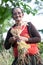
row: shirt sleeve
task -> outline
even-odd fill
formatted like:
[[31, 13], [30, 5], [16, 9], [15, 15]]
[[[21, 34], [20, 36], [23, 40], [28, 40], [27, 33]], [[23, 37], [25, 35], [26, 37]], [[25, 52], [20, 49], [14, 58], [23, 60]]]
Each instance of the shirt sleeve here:
[[28, 27], [30, 34], [30, 39], [29, 37], [28, 42], [33, 43], [37, 43], [41, 41], [41, 37], [38, 31], [32, 23], [31, 22], [29, 23], [30, 29]]
[[9, 38], [13, 36], [12, 35], [10, 32], [10, 30], [9, 30], [6, 37], [4, 45], [5, 49], [9, 49], [11, 47], [11, 43], [9, 43]]

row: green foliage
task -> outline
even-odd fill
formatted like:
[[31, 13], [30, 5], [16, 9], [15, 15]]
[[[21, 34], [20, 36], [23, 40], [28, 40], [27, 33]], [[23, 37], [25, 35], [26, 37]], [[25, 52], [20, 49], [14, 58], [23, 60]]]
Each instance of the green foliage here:
[[[12, 5], [13, 7], [17, 7], [18, 6], [23, 8], [24, 12], [26, 12], [28, 14], [32, 13], [34, 15], [37, 13], [37, 9], [33, 9], [29, 6], [29, 2], [31, 2], [32, 0], [2, 0], [0, 5], [0, 23], [3, 23], [5, 21], [5, 19], [7, 19], [10, 16], [11, 16], [11, 9], [12, 9]], [[38, 1], [38, 0], [35, 0], [35, 4], [37, 4], [38, 5], [42, 3], [40, 1], [43, 1], [43, 0]], [[11, 5], [10, 4], [8, 4], [9, 1], [11, 3]], [[27, 3], [24, 2], [27, 1]], [[3, 5], [3, 4], [5, 4]], [[27, 4], [28, 3], [28, 4]]]
[[5, 20], [6, 19], [10, 16], [11, 16], [11, 9], [8, 7], [6, 7], [0, 6], [0, 23], [2, 24]]
[[2, 0], [2, 2], [7, 2], [9, 0]]
[[35, 2], [35, 4], [39, 4], [39, 1], [37, 0]]
[[9, 22], [9, 17], [7, 21], [7, 19], [2, 23], [4, 24], [0, 24], [0, 52], [4, 50], [3, 47], [4, 42], [3, 33], [7, 32], [9, 27], [12, 26], [12, 23]]
[[[33, 9], [29, 6], [29, 2], [31, 2], [32, 0], [22, 0], [22, 1], [21, 0], [2, 0], [1, 4], [0, 4], [0, 24], [2, 24], [5, 21], [5, 19], [8, 19], [8, 17], [11, 17], [11, 9], [12, 9], [12, 5], [13, 7], [16, 7], [18, 6], [24, 9], [22, 10], [28, 14], [32, 13], [34, 15], [38, 12], [37, 9]], [[38, 5], [41, 2], [37, 0], [35, 1], [35, 4], [37, 4]], [[9, 1], [11, 3], [11, 5], [8, 4]], [[27, 3], [24, 2], [27, 1]], [[41, 0], [42, 1], [42, 0]], [[4, 4], [4, 5], [3, 5]]]
[[0, 52], [3, 51], [3, 42], [4, 42], [2, 34], [0, 34]]
[[40, 30], [38, 31], [43, 33], [43, 29]]
[[27, 2], [31, 2], [33, 0], [27, 0]]
[[40, 45], [37, 47], [39, 47], [41, 55], [43, 52], [43, 42], [41, 42], [37, 45]]
[[[27, 14], [32, 13], [34, 16], [37, 12], [30, 7], [28, 3], [28, 5], [22, 1], [21, 0], [2, 0], [1, 4], [0, 5], [0, 23], [2, 24], [5, 20], [6, 19], [10, 16], [11, 16], [11, 12], [12, 6], [14, 7], [18, 7], [17, 6], [24, 8], [23, 9]], [[10, 6], [8, 3], [8, 1], [12, 4]], [[31, 0], [26, 0], [29, 2], [27, 3], [31, 2]], [[4, 5], [3, 6], [3, 4], [4, 4]]]
[[[10, 53], [12, 50], [7, 51], [5, 49], [0, 53], [0, 65], [11, 65], [14, 59], [12, 53]], [[9, 51], [10, 51], [10, 52]]]

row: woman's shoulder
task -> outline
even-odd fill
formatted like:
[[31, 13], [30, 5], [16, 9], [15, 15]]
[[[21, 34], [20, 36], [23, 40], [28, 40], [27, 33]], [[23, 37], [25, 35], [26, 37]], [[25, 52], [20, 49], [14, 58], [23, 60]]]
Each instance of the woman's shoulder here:
[[29, 27], [34, 28], [35, 28], [34, 24], [31, 22], [29, 22], [27, 23]]
[[32, 22], [27, 22], [28, 25], [33, 25]]
[[17, 25], [15, 24], [13, 25], [9, 28], [8, 32]]
[[27, 26], [30, 27], [31, 27], [32, 23], [31, 22], [27, 22]]

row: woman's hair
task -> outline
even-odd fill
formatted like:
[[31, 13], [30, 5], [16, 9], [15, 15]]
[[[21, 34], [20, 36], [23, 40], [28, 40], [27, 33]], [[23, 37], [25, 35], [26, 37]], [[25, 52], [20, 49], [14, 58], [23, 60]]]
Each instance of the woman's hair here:
[[22, 9], [19, 7], [14, 7], [16, 8], [12, 8], [12, 16], [13, 14], [14, 9], [19, 8], [23, 14], [23, 9]]

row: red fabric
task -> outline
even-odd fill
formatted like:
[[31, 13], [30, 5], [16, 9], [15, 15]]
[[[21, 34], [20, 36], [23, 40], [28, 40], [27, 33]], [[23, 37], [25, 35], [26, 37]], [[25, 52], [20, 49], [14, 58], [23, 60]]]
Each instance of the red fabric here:
[[30, 44], [31, 47], [28, 49], [27, 53], [31, 55], [33, 55], [37, 53], [38, 53], [39, 49], [38, 51], [37, 44]]
[[[37, 53], [38, 53], [37, 43], [36, 45], [35, 43], [33, 44], [33, 43], [28, 45], [30, 45], [30, 48], [28, 48], [27, 53], [28, 54], [33, 55]], [[27, 27], [24, 28], [24, 27], [25, 26], [21, 27], [25, 29], [21, 32], [20, 36], [23, 36], [29, 38], [30, 37], [28, 31], [27, 32]], [[14, 53], [14, 56], [17, 57], [18, 56], [18, 52], [17, 47], [13, 49]]]
[[[21, 32], [20, 36], [23, 36], [28, 38], [29, 36], [29, 34], [27, 30], [27, 28], [26, 26], [22, 32]], [[22, 29], [24, 27], [23, 25]]]
[[[27, 53], [33, 55], [37, 53], [38, 53], [38, 51], [37, 44], [34, 43], [30, 44], [30, 49], [29, 47]], [[30, 37], [28, 31], [27, 32], [27, 27], [25, 27], [25, 28], [20, 35], [28, 38]]]
[[15, 57], [18, 57], [18, 50], [16, 46], [14, 49], [13, 47], [13, 53]]

